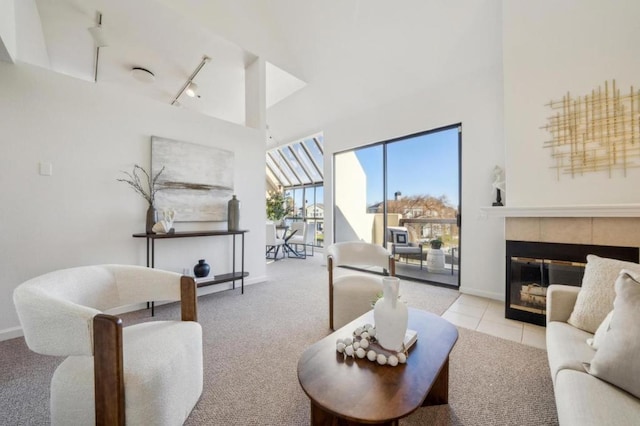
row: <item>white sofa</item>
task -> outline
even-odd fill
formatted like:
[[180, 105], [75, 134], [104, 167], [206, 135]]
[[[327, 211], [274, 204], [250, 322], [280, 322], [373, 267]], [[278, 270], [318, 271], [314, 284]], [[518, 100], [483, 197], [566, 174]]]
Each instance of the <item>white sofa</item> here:
[[586, 426], [591, 425], [640, 425], [640, 399], [588, 373], [583, 363], [590, 363], [597, 352], [586, 341], [590, 338], [594, 338], [593, 334], [574, 327], [567, 322], [572, 314], [580, 288], [566, 285], [550, 285], [547, 294], [547, 317], [546, 340], [548, 357], [554, 389], [559, 421], [561, 426], [572, 425]]

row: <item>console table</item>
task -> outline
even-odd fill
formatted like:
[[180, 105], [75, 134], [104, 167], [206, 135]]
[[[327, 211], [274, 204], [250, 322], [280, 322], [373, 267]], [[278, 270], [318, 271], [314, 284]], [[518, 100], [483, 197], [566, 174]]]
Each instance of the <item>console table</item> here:
[[[159, 240], [179, 238], [206, 237], [232, 236], [233, 245], [232, 252], [232, 273], [217, 274], [212, 278], [200, 278], [196, 279], [197, 287], [202, 287], [231, 281], [235, 290], [235, 280], [241, 280], [241, 293], [244, 294], [244, 278], [250, 274], [244, 270], [244, 236], [247, 230], [239, 230], [237, 231], [193, 231], [177, 232], [165, 234], [154, 234], [138, 233], [131, 235], [135, 238], [146, 238], [146, 257], [147, 267], [155, 268], [155, 241]], [[236, 236], [241, 235], [241, 266], [240, 271], [236, 271]]]

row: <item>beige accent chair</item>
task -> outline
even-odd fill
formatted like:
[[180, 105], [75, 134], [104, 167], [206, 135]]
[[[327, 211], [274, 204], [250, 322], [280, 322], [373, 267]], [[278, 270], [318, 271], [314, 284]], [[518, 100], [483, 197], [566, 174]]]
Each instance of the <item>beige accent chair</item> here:
[[[14, 290], [13, 298], [28, 347], [39, 354], [67, 357], [54, 372], [51, 383], [51, 424], [58, 425], [182, 425], [199, 399], [203, 388], [202, 328], [197, 322], [196, 285], [193, 278], [170, 272], [142, 267], [125, 265], [97, 265], [54, 271], [22, 283]], [[103, 312], [149, 301], [181, 301], [182, 321], [150, 321], [124, 327], [121, 318]]]
[[334, 269], [339, 266], [364, 267], [376, 267], [381, 268], [383, 273], [391, 276], [395, 276], [395, 261], [390, 252], [380, 245], [357, 241], [335, 243], [327, 248], [327, 264], [329, 280], [329, 324], [331, 329], [338, 329], [359, 316], [372, 309], [372, 302], [376, 300], [378, 293], [382, 292], [382, 277], [374, 274], [360, 273], [350, 273], [346, 275], [337, 276]]

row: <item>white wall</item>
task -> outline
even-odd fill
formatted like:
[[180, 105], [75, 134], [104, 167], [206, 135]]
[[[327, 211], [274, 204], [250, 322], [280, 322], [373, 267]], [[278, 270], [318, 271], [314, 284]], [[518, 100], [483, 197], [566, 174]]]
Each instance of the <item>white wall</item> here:
[[[336, 227], [336, 242], [360, 240], [368, 242], [372, 242], [373, 226], [373, 215], [367, 214], [366, 190], [367, 186], [366, 175], [355, 153], [347, 152], [335, 157], [334, 161], [336, 181], [343, 183], [334, 188], [335, 196], [335, 209], [331, 211], [341, 216], [332, 221], [332, 226]], [[325, 195], [327, 187], [325, 178]]]
[[50, 68], [51, 65], [40, 19], [39, 11], [34, 0], [17, 0], [15, 4], [16, 26], [16, 35], [17, 61], [28, 63], [46, 68]]
[[14, 0], [0, 0], [0, 61], [14, 62], [16, 55], [16, 21]]
[[638, 53], [640, 2], [633, 0], [590, 0], [570, 1], [543, 0], [534, 2], [514, 1], [503, 1], [504, 99], [506, 155], [506, 181], [509, 207], [595, 204], [640, 203], [640, 168], [630, 169], [626, 178], [616, 171], [610, 179], [605, 172], [587, 174], [573, 178], [565, 174], [557, 180], [549, 150], [543, 148], [543, 142], [550, 139], [548, 132], [539, 128], [545, 125], [552, 111], [545, 105], [551, 100], [560, 100], [568, 91], [574, 96], [590, 94], [591, 90], [614, 78], [623, 93], [628, 93], [629, 86], [640, 87], [640, 57]]
[[[0, 338], [16, 335], [19, 324], [12, 302], [12, 291], [21, 282], [51, 270], [82, 265], [105, 263], [145, 264], [145, 241], [130, 237], [133, 233], [144, 232], [145, 201], [125, 184], [117, 181], [123, 170], [131, 170], [134, 162], [148, 168], [150, 164], [150, 135], [156, 135], [235, 151], [235, 192], [241, 201], [241, 227], [250, 230], [246, 237], [246, 269], [250, 274], [247, 284], [265, 279], [264, 244], [264, 132], [196, 114], [186, 110], [132, 96], [112, 86], [81, 81], [33, 66], [20, 63], [14, 65], [0, 62], [0, 186], [0, 236]], [[214, 273], [231, 271], [230, 239], [205, 237], [156, 242], [156, 267], [180, 272], [205, 257], [211, 265]], [[226, 229], [226, 222], [214, 223], [176, 223], [176, 230], [201, 229]], [[39, 176], [38, 165], [43, 161], [53, 164], [53, 176]], [[204, 288], [204, 292], [230, 288], [230, 283]]]
[[[498, 47], [495, 52], [486, 52], [495, 56], [495, 67], [476, 74], [469, 79], [443, 82], [430, 90], [418, 92], [411, 96], [330, 125], [324, 131], [325, 151], [324, 168], [325, 188], [331, 188], [334, 183], [331, 157], [335, 152], [457, 123], [462, 123], [462, 185], [461, 292], [497, 299], [504, 299], [504, 224], [503, 220], [485, 219], [480, 213], [480, 207], [491, 205], [492, 198], [492, 171], [495, 164], [501, 164], [504, 157], [504, 144], [502, 134], [502, 87], [500, 53]], [[325, 245], [333, 234], [332, 219], [326, 219]], [[325, 205], [333, 205], [331, 191], [325, 191]], [[325, 217], [333, 213], [328, 208]], [[417, 171], [415, 176], [425, 176]]]

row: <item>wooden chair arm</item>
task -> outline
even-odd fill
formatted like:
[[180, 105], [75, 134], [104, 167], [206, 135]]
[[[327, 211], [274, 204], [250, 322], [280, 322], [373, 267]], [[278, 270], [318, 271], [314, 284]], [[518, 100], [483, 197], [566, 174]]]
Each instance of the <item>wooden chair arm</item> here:
[[197, 321], [197, 286], [193, 277], [185, 276], [181, 276], [181, 317], [182, 321]]
[[333, 256], [329, 255], [327, 258], [327, 266], [329, 277], [328, 276], [329, 290], [329, 313], [330, 329], [333, 330], [333, 272]]
[[390, 257], [389, 255], [389, 269], [390, 267], [389, 274], [391, 276], [395, 276], [395, 258], [392, 254]]
[[124, 426], [125, 422], [124, 373], [123, 360], [122, 319], [111, 315], [99, 314], [93, 318], [95, 401], [95, 421], [97, 426], [107, 425]]

